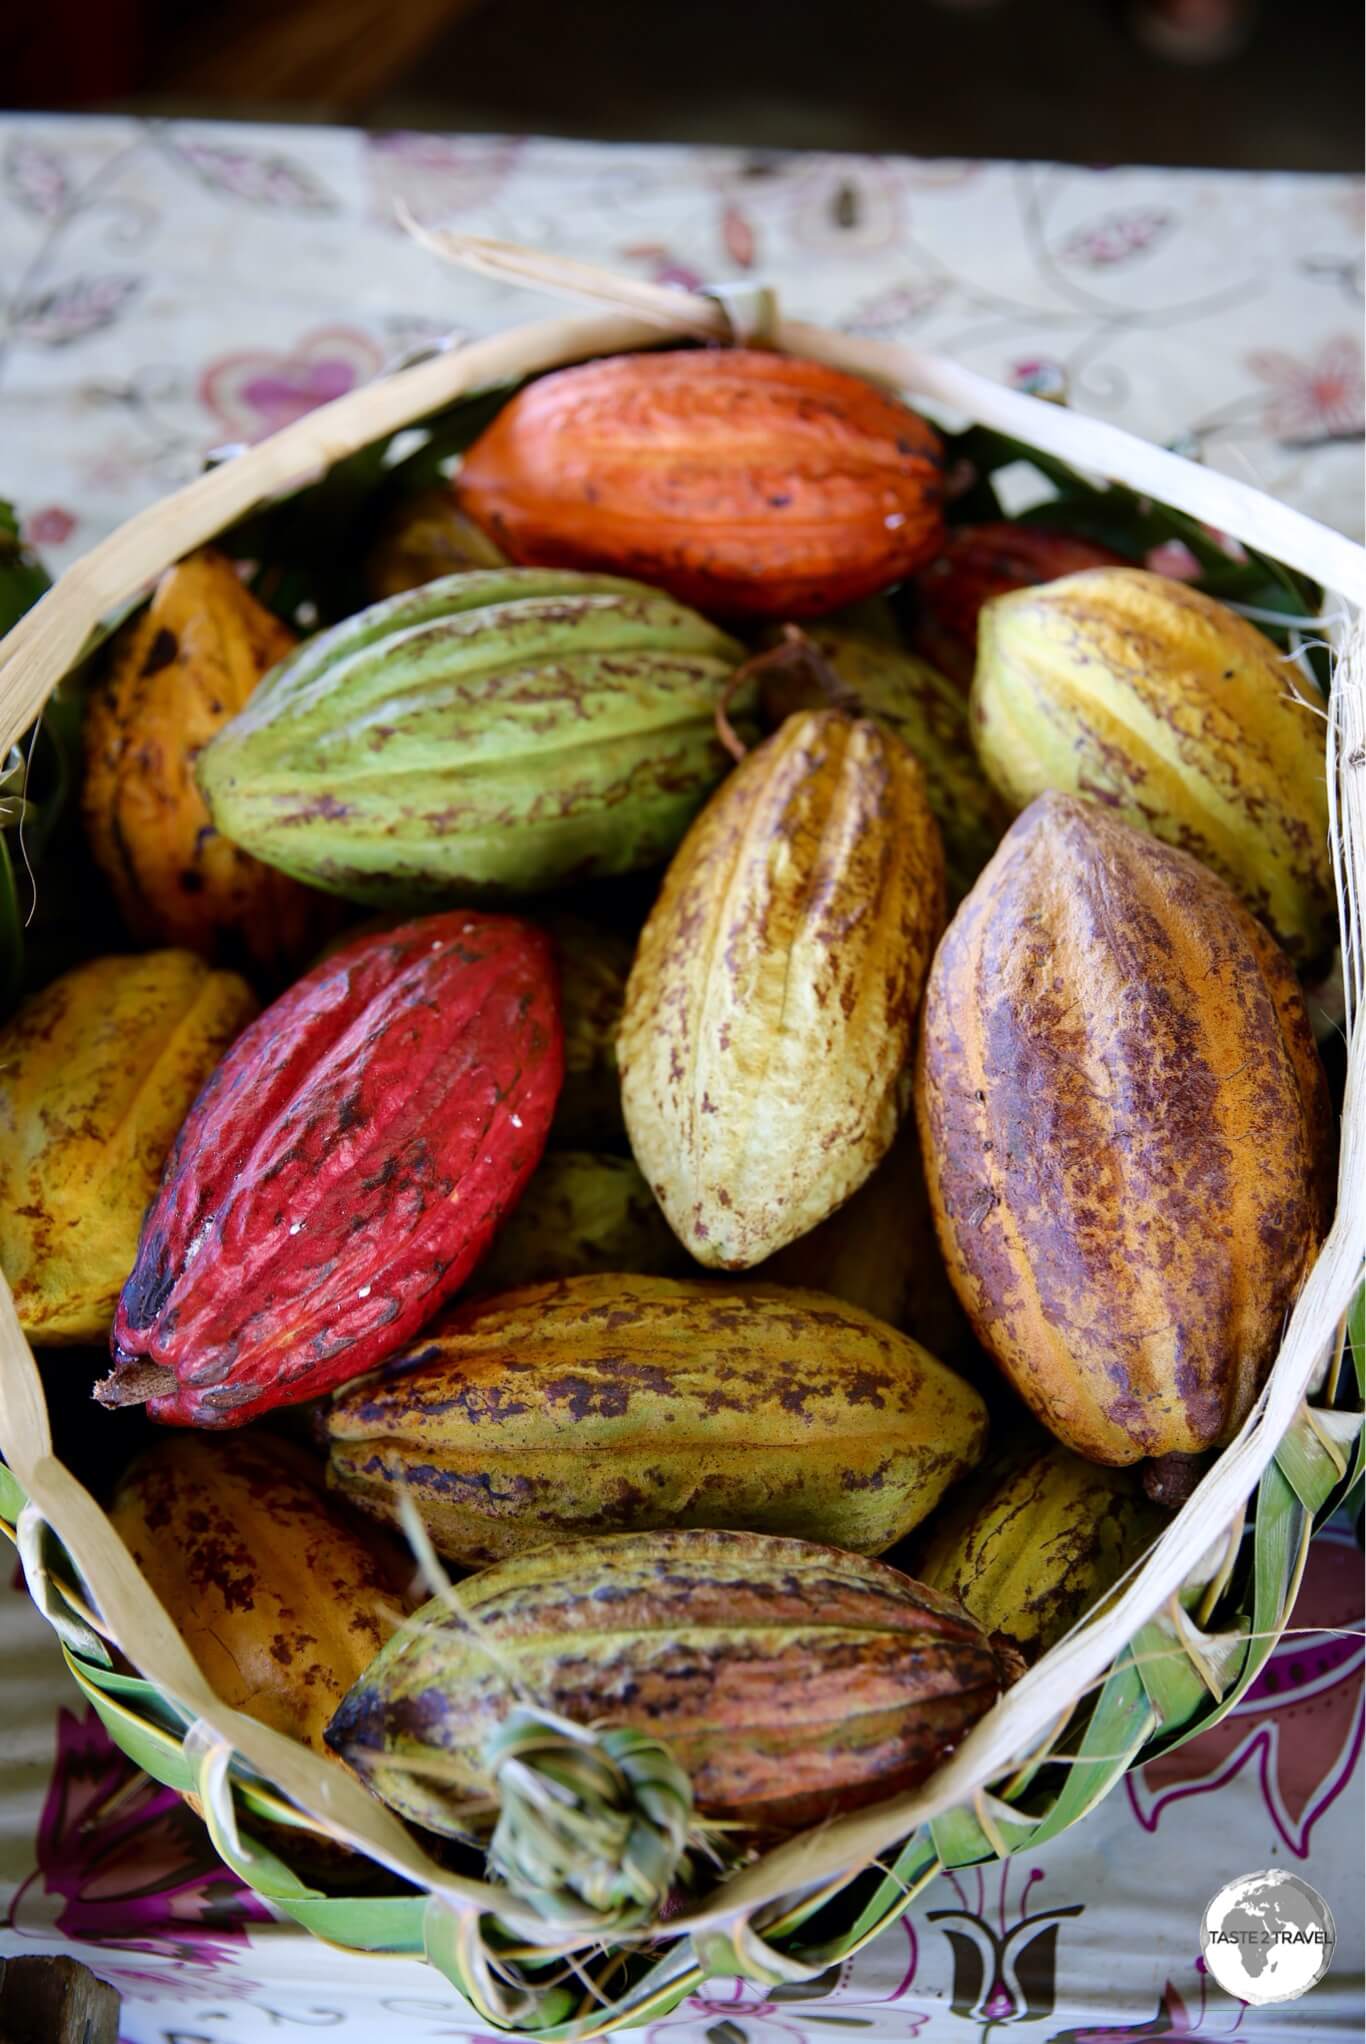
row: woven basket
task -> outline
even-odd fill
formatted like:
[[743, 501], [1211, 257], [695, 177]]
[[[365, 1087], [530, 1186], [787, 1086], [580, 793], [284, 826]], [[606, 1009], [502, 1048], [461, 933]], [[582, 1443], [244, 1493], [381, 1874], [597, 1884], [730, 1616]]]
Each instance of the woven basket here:
[[[451, 1875], [345, 1770], [223, 1704], [211, 1691], [102, 1511], [55, 1455], [39, 1375], [0, 1278], [0, 1524], [17, 1542], [32, 1596], [58, 1633], [72, 1675], [121, 1747], [154, 1777], [196, 1797], [222, 1858], [267, 1901], [322, 1939], [368, 1953], [425, 1954], [492, 2025], [572, 2040], [659, 2016], [710, 1975], [743, 1975], [765, 1984], [809, 1980], [877, 1936], [937, 1872], [1036, 1847], [1082, 1818], [1131, 1767], [1208, 1727], [1236, 1704], [1269, 1656], [1292, 1607], [1315, 1521], [1345, 1500], [1362, 1478], [1363, 1268], [1366, 1258], [1366, 551], [1231, 479], [921, 352], [783, 320], [761, 295], [748, 306], [642, 285], [470, 237], [424, 236], [443, 255], [498, 276], [607, 303], [614, 311], [545, 321], [429, 358], [310, 414], [134, 518], [77, 563], [0, 644], [0, 761], [31, 727], [56, 687], [170, 562], [418, 421], [435, 432], [468, 399], [570, 361], [672, 341], [758, 339], [891, 385], [939, 413], [991, 430], [1057, 480], [1075, 469], [1140, 494], [1159, 531], [1217, 529], [1324, 589], [1334, 667], [1325, 745], [1340, 907], [1348, 1057], [1337, 1220], [1288, 1323], [1277, 1362], [1252, 1415], [1122, 1587], [1014, 1685], [926, 1785], [792, 1839], [696, 1897], [666, 1923], [604, 1938], [592, 1923], [550, 1927], [509, 1889]], [[305, 1834], [350, 1847], [373, 1864], [371, 1880], [318, 1885], [293, 1868], [336, 1865]], [[1177, 1592], [1203, 1569], [1206, 1588], [1197, 1600]]]

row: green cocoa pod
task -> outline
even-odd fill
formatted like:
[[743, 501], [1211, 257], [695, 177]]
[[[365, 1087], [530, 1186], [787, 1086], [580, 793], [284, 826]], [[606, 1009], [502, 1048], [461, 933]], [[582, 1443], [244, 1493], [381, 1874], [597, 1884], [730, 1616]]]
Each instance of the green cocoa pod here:
[[546, 919], [559, 966], [561, 1019], [564, 1038], [565, 1074], [550, 1137], [551, 1145], [568, 1149], [627, 1149], [616, 1050], [616, 1039], [635, 945], [629, 937], [571, 914], [558, 914]]
[[713, 713], [743, 649], [696, 613], [652, 589], [615, 577], [509, 567], [452, 575], [374, 605], [309, 641], [271, 670], [241, 712], [199, 755], [199, 780], [217, 829], [265, 861], [336, 894], [380, 906], [524, 896], [573, 881], [648, 867], [667, 857], [730, 763], [714, 732]]
[[609, 1154], [569, 1150], [546, 1152], [516, 1207], [461, 1296], [474, 1297], [563, 1277], [612, 1272], [681, 1275], [695, 1268], [671, 1230], [640, 1171], [631, 1159]]
[[1010, 1453], [967, 1483], [936, 1522], [920, 1552], [916, 1572], [925, 1583], [957, 1599], [988, 1633], [1002, 1637], [1031, 1662], [1048, 1649], [1104, 1595], [1160, 1532], [1168, 1517], [1145, 1500], [1135, 1472], [1091, 1463], [1050, 1441]]
[[813, 648], [849, 696], [851, 713], [869, 716], [895, 732], [914, 754], [924, 777], [927, 797], [943, 840], [948, 891], [951, 906], [964, 896], [992, 854], [1011, 817], [977, 763], [969, 732], [968, 705], [964, 693], [929, 663], [870, 631], [824, 622], [809, 625], [763, 670], [762, 701], [766, 720], [777, 722], [801, 709], [828, 705], [831, 699], [827, 683], [806, 649]]

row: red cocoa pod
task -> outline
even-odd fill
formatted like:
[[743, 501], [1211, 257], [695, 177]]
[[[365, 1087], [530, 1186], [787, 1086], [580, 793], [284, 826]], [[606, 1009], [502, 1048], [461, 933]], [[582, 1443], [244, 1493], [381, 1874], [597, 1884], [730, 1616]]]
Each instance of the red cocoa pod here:
[[241, 1035], [197, 1098], [169, 1159], [113, 1323], [114, 1370], [95, 1393], [107, 1405], [145, 1402], [154, 1419], [182, 1425], [237, 1426], [273, 1408], [317, 1397], [399, 1350], [472, 1271], [540, 1158], [561, 1082], [563, 1058], [553, 953], [544, 933], [515, 919], [457, 911], [362, 936], [315, 967]]
[[516, 563], [602, 569], [638, 577], [707, 612], [728, 616], [818, 616], [898, 583], [937, 550], [942, 538], [942, 444], [922, 417], [858, 377], [816, 362], [763, 350], [731, 349], [617, 356], [538, 378], [505, 406], [464, 457], [455, 485], [462, 508]]
[[941, 552], [911, 579], [916, 604], [910, 643], [923, 658], [967, 691], [971, 683], [976, 659], [978, 614], [986, 601], [1008, 592], [1098, 566], [1126, 565], [1122, 556], [1095, 542], [1029, 525], [1002, 521], [958, 528], [950, 533]]

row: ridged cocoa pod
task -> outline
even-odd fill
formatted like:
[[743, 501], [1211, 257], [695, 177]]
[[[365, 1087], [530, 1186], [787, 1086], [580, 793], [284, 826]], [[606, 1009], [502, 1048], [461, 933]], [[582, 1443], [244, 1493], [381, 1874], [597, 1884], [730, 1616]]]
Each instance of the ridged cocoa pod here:
[[515, 561], [627, 572], [719, 616], [817, 616], [897, 583], [941, 545], [942, 444], [924, 419], [846, 371], [764, 350], [628, 354], [543, 375], [510, 401], [465, 456], [455, 484], [461, 504]]
[[117, 1311], [113, 1335], [114, 1372], [96, 1390], [105, 1404], [147, 1403], [153, 1418], [186, 1425], [237, 1426], [266, 1410], [323, 1394], [401, 1347], [472, 1271], [538, 1162], [563, 1070], [553, 962], [545, 934], [522, 922], [460, 911], [360, 937], [297, 982], [238, 1041], [195, 1103], [170, 1158]]
[[1012, 591], [1096, 567], [1125, 565], [1121, 556], [1094, 542], [1018, 522], [1000, 521], [951, 529], [939, 553], [912, 578], [911, 590], [914, 600], [910, 636], [916, 651], [963, 692], [968, 692], [976, 663], [979, 615], [985, 602]]
[[101, 958], [79, 965], [28, 999], [0, 1031], [0, 1258], [25, 1332], [36, 1345], [100, 1341], [108, 1334], [121, 1288], [134, 1263], [143, 1217], [184, 1116], [221, 1056], [258, 1011], [250, 988], [234, 973], [214, 971], [190, 951], [170, 950], [134, 957]]
[[975, 1477], [949, 1500], [915, 1558], [919, 1578], [959, 1602], [990, 1634], [1001, 1636], [1031, 1663], [1056, 1642], [1099, 1601], [1156, 1538], [1165, 1522], [1164, 1515], [1144, 1499], [1134, 1471], [1105, 1468], [1052, 1441], [1014, 1452]]
[[450, 489], [441, 484], [404, 499], [385, 523], [365, 561], [365, 581], [371, 600], [394, 596], [450, 574], [471, 569], [506, 566], [503, 553], [458, 506]]
[[691, 1777], [698, 1814], [761, 1831], [792, 1829], [904, 1790], [927, 1778], [996, 1699], [1010, 1676], [1000, 1656], [974, 1622], [947, 1600], [884, 1564], [814, 1544], [734, 1532], [624, 1534], [521, 1556], [479, 1573], [453, 1592], [458, 1611], [439, 1598], [415, 1613], [353, 1689], [327, 1730], [328, 1743], [399, 1813], [439, 1833], [462, 1829], [461, 1811], [493, 1797], [485, 1742], [526, 1693], [572, 1723], [626, 1725], [664, 1740]]
[[1246, 1416], [1279, 1345], [1283, 1322], [1315, 1258], [1330, 1214], [1333, 1132], [1326, 1084], [1291, 965], [1222, 881], [1193, 858], [1133, 830], [1100, 804], [1049, 793], [1019, 818], [948, 930], [930, 974], [917, 1074], [917, 1112], [930, 1192], [950, 1274], [981, 1339], [1046, 1426], [1076, 1452], [1111, 1465], [1199, 1452], [1229, 1439]]
[[401, 1586], [413, 1573], [384, 1534], [361, 1532], [324, 1493], [313, 1462], [293, 1444], [265, 1435], [243, 1434], [226, 1453], [222, 1443], [183, 1433], [159, 1442], [133, 1465], [120, 1484], [109, 1517], [209, 1683], [223, 1701], [324, 1753], [323, 1730], [340, 1702], [405, 1616]]
[[978, 1394], [914, 1343], [848, 1305], [816, 1292], [615, 1274], [568, 1278], [457, 1307], [424, 1332], [419, 1347], [382, 1376], [350, 1388], [329, 1408], [330, 1482], [360, 1508], [397, 1521], [402, 1496], [414, 1500], [439, 1550], [472, 1565], [569, 1537], [676, 1526], [729, 1527], [818, 1538], [857, 1552], [881, 1552], [925, 1518], [948, 1486], [981, 1458], [986, 1411]]
[[561, 571], [506, 568], [451, 575], [375, 605], [319, 634], [276, 668], [248, 706], [203, 750], [196, 770], [216, 826], [258, 856], [331, 892], [380, 907], [531, 896], [587, 878], [641, 870], [666, 858], [730, 763], [715, 730], [715, 709], [743, 654], [738, 644], [694, 612], [640, 583]]
[[234, 965], [245, 959], [270, 967], [304, 957], [334, 919], [332, 903], [249, 855], [214, 827], [193, 771], [200, 750], [244, 706], [264, 674], [296, 645], [296, 637], [247, 591], [227, 557], [205, 550], [165, 572], [147, 605], [114, 638], [107, 667], [89, 695], [84, 714], [85, 775], [82, 802], [87, 838], [131, 935], [141, 944], [175, 944]]
[[565, 1076], [550, 1140], [557, 1147], [603, 1150], [626, 1146], [616, 1042], [633, 955], [633, 943], [625, 935], [565, 912], [546, 919], [559, 971], [561, 1017], [564, 1035]]
[[777, 1285], [802, 1285], [831, 1295], [910, 1335], [933, 1355], [952, 1362], [972, 1339], [967, 1320], [950, 1283], [936, 1235], [913, 1118], [908, 1116], [886, 1156], [865, 1183], [824, 1222], [756, 1267], [752, 1277]]
[[874, 723], [827, 711], [794, 716], [743, 761], [697, 821], [672, 863], [636, 950], [618, 1045], [624, 1111], [632, 1149], [680, 1241], [704, 1265], [749, 1268], [814, 1227], [855, 1191], [888, 1150], [909, 1096], [909, 1051], [926, 968], [944, 913], [943, 854], [920, 770], [904, 743]]
[[1018, 810], [1049, 787], [1104, 800], [1126, 821], [1195, 855], [1227, 881], [1297, 962], [1312, 962], [1333, 945], [1335, 922], [1321, 701], [1291, 667], [1264, 633], [1208, 596], [1159, 575], [1123, 568], [1095, 570], [995, 600], [982, 613], [978, 664], [971, 697], [974, 740], [986, 772], [1010, 806]]
[[466, 1297], [483, 1296], [549, 1280], [606, 1272], [681, 1276], [695, 1267], [668, 1225], [639, 1169], [631, 1159], [610, 1153], [549, 1149], [465, 1290]]
[[773, 657], [763, 674], [761, 697], [766, 719], [773, 724], [800, 710], [826, 706], [830, 698], [821, 678], [803, 658], [808, 647], [840, 688], [847, 691], [850, 714], [873, 718], [897, 734], [914, 754], [924, 776], [926, 795], [942, 836], [950, 904], [962, 898], [994, 850], [1010, 819], [1010, 813], [986, 780], [972, 750], [967, 702], [962, 691], [920, 658], [883, 639], [824, 623], [812, 625]]

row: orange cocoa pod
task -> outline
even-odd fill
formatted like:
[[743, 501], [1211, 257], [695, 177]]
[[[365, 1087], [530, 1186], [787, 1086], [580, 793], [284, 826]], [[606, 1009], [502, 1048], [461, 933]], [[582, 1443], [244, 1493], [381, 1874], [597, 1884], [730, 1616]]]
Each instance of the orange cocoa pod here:
[[923, 418], [860, 379], [815, 362], [756, 349], [619, 356], [557, 372], [535, 381], [506, 405], [466, 455], [456, 486], [462, 508], [518, 563], [608, 569], [644, 579], [705, 610], [732, 616], [812, 616], [863, 598], [900, 580], [936, 552], [941, 542], [941, 442]]

